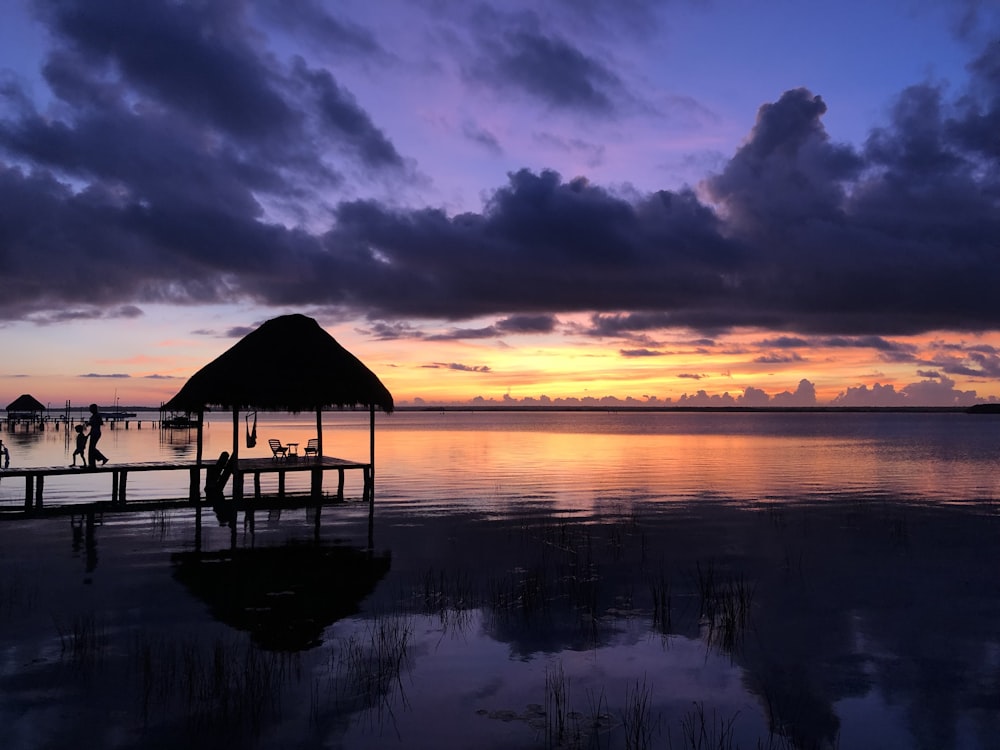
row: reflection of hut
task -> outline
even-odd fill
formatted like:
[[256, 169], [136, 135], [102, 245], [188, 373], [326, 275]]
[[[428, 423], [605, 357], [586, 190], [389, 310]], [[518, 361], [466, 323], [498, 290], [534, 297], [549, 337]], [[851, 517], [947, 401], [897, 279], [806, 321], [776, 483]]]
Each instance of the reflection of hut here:
[[[343, 347], [312, 318], [295, 314], [271, 319], [246, 336], [217, 358], [196, 372], [175, 396], [162, 406], [164, 410], [197, 413], [200, 426], [204, 410], [214, 406], [232, 410], [234, 435], [231, 461], [238, 462], [240, 435], [239, 413], [240, 409], [291, 412], [315, 411], [318, 442], [318, 458], [323, 456], [322, 409], [327, 408], [346, 408], [367, 407], [370, 413], [370, 436], [371, 470], [374, 478], [374, 437], [376, 408], [390, 414], [394, 407], [392, 396], [374, 373]], [[201, 460], [201, 432], [199, 427], [198, 456]]]
[[46, 407], [40, 402], [32, 396], [28, 394], [23, 394], [6, 406], [7, 418], [10, 420], [23, 420], [38, 421], [42, 413], [46, 411]]
[[296, 651], [320, 645], [323, 630], [336, 621], [356, 614], [363, 599], [371, 593], [390, 568], [390, 557], [343, 546], [328, 546], [309, 543], [293, 543], [280, 547], [237, 549], [214, 552], [184, 552], [173, 555], [174, 577], [209, 606], [213, 618], [232, 627], [249, 632], [259, 646], [270, 650]]

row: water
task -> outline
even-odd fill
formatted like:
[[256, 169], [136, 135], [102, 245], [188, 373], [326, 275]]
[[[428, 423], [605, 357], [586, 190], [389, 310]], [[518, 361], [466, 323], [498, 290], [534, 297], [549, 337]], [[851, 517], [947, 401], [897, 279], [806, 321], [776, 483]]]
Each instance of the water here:
[[[1000, 585], [997, 579], [1000, 419], [959, 414], [785, 413], [403, 413], [377, 417], [376, 511], [372, 550], [360, 484], [347, 486], [348, 502], [315, 516], [304, 510], [258, 514], [252, 531], [240, 518], [234, 535], [207, 513], [198, 527], [193, 510], [106, 516], [89, 530], [82, 518], [0, 522], [0, 710], [5, 748], [137, 747], [397, 748], [693, 747], [798, 748], [1000, 748]], [[193, 458], [193, 432], [167, 432], [134, 426], [105, 431], [101, 449], [115, 462]], [[4, 434], [14, 465], [68, 465], [73, 446], [62, 431]], [[367, 460], [368, 415], [348, 412], [323, 415], [326, 454]], [[267, 456], [267, 437], [303, 443], [315, 433], [315, 416], [259, 415], [257, 455]], [[106, 499], [110, 477], [80, 475], [45, 482], [46, 504]], [[185, 497], [187, 476], [180, 472], [129, 476], [129, 498]], [[206, 457], [232, 447], [232, 416], [215, 415], [206, 431]], [[0, 506], [23, 502], [23, 479], [0, 479]]]

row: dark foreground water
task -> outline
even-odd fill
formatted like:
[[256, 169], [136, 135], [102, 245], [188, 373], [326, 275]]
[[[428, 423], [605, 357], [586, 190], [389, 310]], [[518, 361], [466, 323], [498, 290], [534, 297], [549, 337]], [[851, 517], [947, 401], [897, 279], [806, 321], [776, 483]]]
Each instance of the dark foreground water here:
[[[346, 488], [354, 499], [316, 515], [303, 510], [256, 514], [253, 533], [240, 517], [235, 540], [207, 511], [198, 533], [193, 510], [103, 517], [89, 530], [81, 518], [0, 522], [0, 748], [934, 748], [1000, 748], [1000, 476], [1000, 418], [947, 414], [580, 414], [400, 413], [378, 419], [377, 500], [372, 548], [360, 486]], [[102, 450], [116, 461], [193, 456], [192, 435], [133, 427], [106, 432]], [[17, 465], [67, 464], [73, 447], [61, 431], [3, 436]], [[327, 454], [367, 458], [367, 415], [347, 414], [325, 419]], [[109, 477], [82, 476], [46, 482], [46, 503], [71, 503], [106, 496]], [[259, 435], [304, 442], [315, 430], [313, 418], [260, 415]], [[130, 497], [183, 497], [186, 476], [129, 477]], [[209, 427], [207, 455], [215, 455], [232, 441], [231, 416]], [[23, 500], [23, 480], [0, 478], [0, 507]]]

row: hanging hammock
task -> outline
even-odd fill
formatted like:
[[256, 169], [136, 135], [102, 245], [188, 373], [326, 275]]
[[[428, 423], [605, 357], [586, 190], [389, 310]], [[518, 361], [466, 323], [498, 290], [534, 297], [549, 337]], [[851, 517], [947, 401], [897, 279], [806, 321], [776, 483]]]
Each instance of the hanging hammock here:
[[257, 425], [257, 412], [252, 412], [253, 420], [252, 430], [250, 424], [251, 413], [248, 413], [245, 418], [246, 422], [246, 442], [247, 448], [254, 448], [256, 445], [257, 437], [257, 433], [256, 429]]

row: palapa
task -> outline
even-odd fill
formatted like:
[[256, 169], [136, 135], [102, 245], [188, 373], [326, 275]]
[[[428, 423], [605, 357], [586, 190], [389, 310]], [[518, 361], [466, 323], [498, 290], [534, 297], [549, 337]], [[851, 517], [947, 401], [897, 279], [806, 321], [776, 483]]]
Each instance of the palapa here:
[[[371, 416], [371, 471], [374, 476], [374, 447], [375, 409], [391, 414], [394, 408], [392, 395], [373, 372], [343, 347], [312, 318], [297, 313], [268, 320], [193, 375], [177, 394], [162, 406], [163, 410], [196, 412], [200, 415], [213, 406], [233, 411], [233, 450], [230, 461], [237, 462], [239, 449], [239, 410], [251, 410], [300, 412], [315, 411], [319, 446], [318, 459], [322, 458], [322, 410], [328, 408], [348, 408], [367, 407]], [[199, 415], [198, 461], [201, 461], [202, 420]]]
[[162, 407], [166, 410], [196, 412], [212, 407], [298, 412], [329, 408], [375, 407], [389, 414], [395, 409], [392, 396], [374, 373], [343, 347], [313, 319], [299, 313], [268, 320], [192, 376], [181, 390]]
[[46, 410], [46, 406], [29, 394], [23, 394], [6, 406], [6, 411], [10, 413], [14, 412], [22, 414], [35, 414]]

